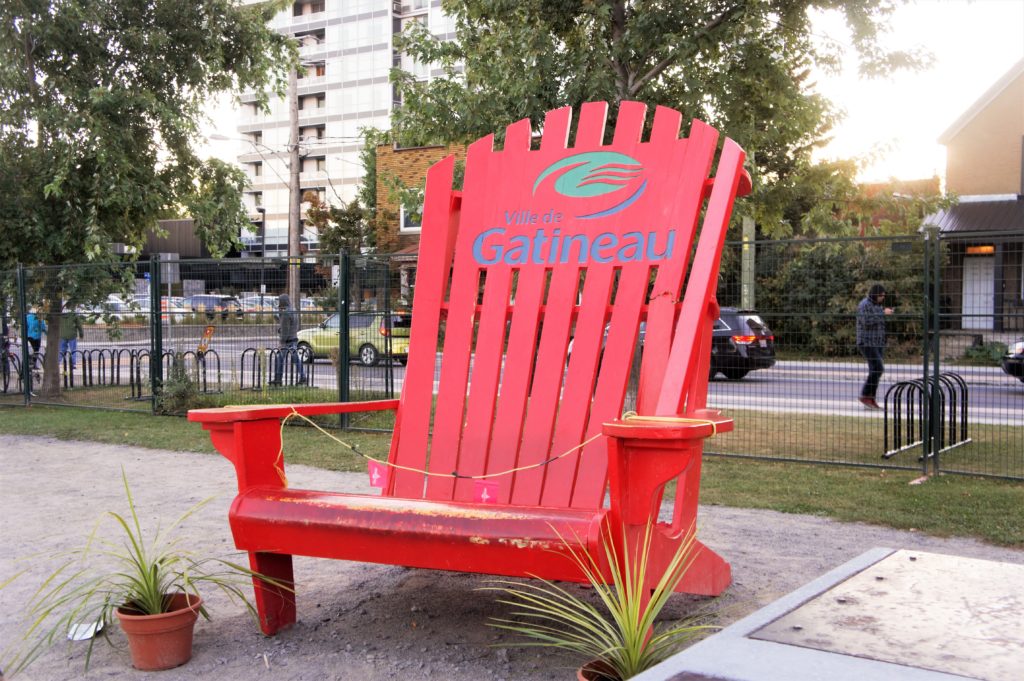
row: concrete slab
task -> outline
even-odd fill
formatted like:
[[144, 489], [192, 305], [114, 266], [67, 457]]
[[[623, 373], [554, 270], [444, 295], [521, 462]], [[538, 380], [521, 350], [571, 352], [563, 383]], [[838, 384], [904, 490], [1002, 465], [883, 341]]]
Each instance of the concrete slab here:
[[696, 681], [703, 678], [724, 681], [764, 681], [782, 679], [789, 681], [950, 681], [968, 678], [992, 681], [1024, 680], [1024, 570], [1023, 566], [922, 552], [873, 549], [637, 677], [636, 681]]

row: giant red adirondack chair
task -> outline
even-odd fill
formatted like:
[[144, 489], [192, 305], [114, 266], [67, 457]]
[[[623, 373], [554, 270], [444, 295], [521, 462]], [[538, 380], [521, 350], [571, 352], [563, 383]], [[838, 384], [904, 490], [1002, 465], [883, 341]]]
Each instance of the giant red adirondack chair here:
[[[500, 151], [490, 135], [468, 147], [463, 191], [452, 190], [454, 159], [440, 161], [428, 170], [408, 363], [400, 399], [361, 403], [289, 405], [193, 410], [188, 417], [210, 431], [214, 445], [236, 468], [239, 492], [228, 514], [236, 545], [249, 553], [252, 569], [293, 585], [292, 554], [449, 570], [581, 581], [583, 576], [565, 554], [570, 546], [605, 564], [602, 541], [632, 542], [658, 514], [665, 483], [678, 480], [672, 521], [657, 524], [650, 569], [655, 575], [692, 528], [696, 514], [703, 438], [731, 429], [732, 421], [705, 407], [719, 261], [735, 195], [750, 191], [741, 148], [726, 139], [713, 178], [709, 178], [719, 137], [713, 128], [694, 120], [688, 138], [679, 139], [681, 114], [659, 106], [644, 142], [645, 105], [622, 102], [611, 145], [604, 144], [607, 104], [591, 102], [580, 107], [574, 146], [569, 148], [571, 109], [549, 111], [537, 150], [528, 119], [508, 126]], [[289, 488], [280, 459], [280, 420], [295, 411], [306, 416], [397, 408], [388, 480], [381, 495], [355, 495]], [[730, 584], [730, 565], [700, 543], [679, 591], [716, 595]], [[257, 581], [256, 600], [263, 632], [271, 634], [295, 621], [295, 594]], [[620, 419], [641, 322], [646, 318], [646, 339], [639, 371], [638, 414], [674, 417], [662, 420]], [[484, 496], [471, 476], [484, 476], [494, 484]], [[436, 353], [442, 353], [438, 390], [434, 392]]]

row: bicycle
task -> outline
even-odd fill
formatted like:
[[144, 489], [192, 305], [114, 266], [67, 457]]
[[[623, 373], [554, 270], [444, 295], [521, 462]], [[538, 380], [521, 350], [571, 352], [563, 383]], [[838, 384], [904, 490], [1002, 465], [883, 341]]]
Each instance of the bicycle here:
[[5, 340], [0, 355], [0, 383], [2, 383], [2, 392], [6, 394], [11, 383], [12, 376], [14, 377], [18, 385], [18, 392], [21, 392], [21, 359], [14, 351], [14, 346]]

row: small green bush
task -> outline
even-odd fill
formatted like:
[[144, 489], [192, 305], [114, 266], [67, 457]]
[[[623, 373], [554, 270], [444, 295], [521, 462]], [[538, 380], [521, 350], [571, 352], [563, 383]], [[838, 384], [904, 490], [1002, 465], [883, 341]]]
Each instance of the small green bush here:
[[164, 414], [179, 414], [197, 406], [197, 401], [199, 394], [195, 381], [189, 372], [182, 352], [176, 352], [173, 358], [169, 373], [165, 379], [157, 403], [157, 412]]
[[964, 358], [971, 361], [981, 364], [986, 365], [998, 366], [1003, 355], [1007, 354], [1008, 348], [1006, 344], [996, 341], [969, 346], [964, 353]]

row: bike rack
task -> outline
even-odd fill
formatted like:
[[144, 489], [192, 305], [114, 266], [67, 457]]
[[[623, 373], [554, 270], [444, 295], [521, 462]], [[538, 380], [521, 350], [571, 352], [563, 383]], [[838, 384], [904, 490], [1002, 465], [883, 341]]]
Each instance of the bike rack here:
[[[934, 429], [937, 435], [937, 451], [928, 455], [929, 459], [938, 454], [967, 444], [972, 441], [968, 434], [968, 404], [969, 392], [967, 382], [959, 375], [952, 372], [944, 372], [928, 378], [927, 383], [922, 378], [895, 383], [887, 390], [884, 399], [884, 451], [882, 458], [887, 460], [900, 453], [923, 445], [926, 435], [924, 428], [925, 390], [929, 391], [932, 402], [938, 402], [938, 427]], [[892, 436], [890, 449], [890, 422]]]
[[131, 397], [128, 399], [139, 400], [147, 400], [152, 398], [152, 395], [144, 395], [144, 388], [149, 381], [143, 381], [143, 361], [145, 361], [146, 367], [145, 375], [148, 377], [151, 367], [151, 359], [149, 350], [130, 350], [129, 378], [131, 390]]
[[278, 358], [283, 355], [282, 385], [297, 385], [298, 377], [295, 370], [295, 362], [293, 358], [297, 357], [299, 362], [305, 367], [306, 385], [313, 388], [314, 377], [312, 356], [298, 349], [279, 348], [269, 350], [267, 354], [267, 361], [265, 369], [268, 376], [272, 369], [276, 372]]
[[[266, 369], [266, 355], [263, 350], [254, 347], [250, 347], [243, 350], [240, 360], [240, 372], [239, 389], [256, 391], [261, 390], [265, 383]], [[247, 373], [251, 378], [251, 385], [246, 388], [246, 379]], [[251, 363], [248, 367], [247, 372], [247, 363]]]
[[72, 389], [75, 387], [74, 366], [80, 367], [82, 387], [86, 387], [87, 370], [86, 372], [87, 355], [86, 351], [75, 350], [63, 353], [60, 358], [62, 382], [65, 389]]
[[[204, 352], [197, 354], [197, 369], [201, 368], [201, 392], [205, 394], [222, 393], [221, 363], [218, 352], [212, 349], [209, 349]], [[216, 388], [211, 390], [208, 381], [208, 358], [212, 358], [215, 363]]]

